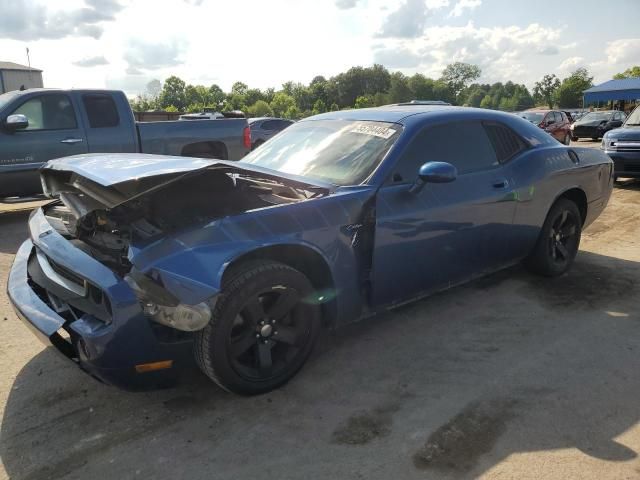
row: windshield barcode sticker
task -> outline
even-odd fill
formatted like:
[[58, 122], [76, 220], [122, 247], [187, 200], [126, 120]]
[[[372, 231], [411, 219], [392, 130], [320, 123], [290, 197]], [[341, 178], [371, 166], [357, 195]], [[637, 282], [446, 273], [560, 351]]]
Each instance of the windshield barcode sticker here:
[[357, 126], [350, 130], [351, 133], [359, 133], [378, 137], [386, 139], [390, 138], [395, 132], [395, 130], [391, 128], [385, 127], [381, 127], [369, 125], [364, 125], [362, 124]]

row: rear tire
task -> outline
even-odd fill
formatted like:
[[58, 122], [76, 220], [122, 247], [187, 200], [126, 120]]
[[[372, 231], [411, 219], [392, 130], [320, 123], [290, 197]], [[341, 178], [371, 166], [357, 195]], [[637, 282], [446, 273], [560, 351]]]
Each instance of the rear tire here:
[[560, 198], [551, 208], [544, 223], [535, 247], [524, 263], [527, 269], [537, 274], [549, 277], [559, 276], [566, 272], [572, 265], [578, 250], [581, 236], [582, 222], [580, 211], [575, 203], [565, 198]]
[[563, 143], [568, 146], [570, 145], [571, 139], [570, 135], [568, 134], [566, 134], [564, 138], [564, 142]]
[[217, 302], [211, 320], [207, 326], [196, 334], [194, 345], [196, 361], [203, 372], [221, 387], [231, 392], [248, 395], [260, 394], [272, 390], [285, 383], [297, 373], [310, 355], [319, 335], [321, 324], [320, 313], [313, 286], [304, 274], [284, 264], [266, 260], [248, 263], [235, 270], [223, 286], [221, 296]]

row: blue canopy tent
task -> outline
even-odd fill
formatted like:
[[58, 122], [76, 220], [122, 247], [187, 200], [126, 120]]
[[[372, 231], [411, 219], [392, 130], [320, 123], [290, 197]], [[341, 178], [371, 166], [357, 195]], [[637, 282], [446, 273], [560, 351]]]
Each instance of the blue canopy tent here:
[[584, 105], [591, 103], [598, 102], [619, 101], [623, 100], [628, 101], [640, 99], [640, 78], [626, 78], [628, 79], [611, 80], [583, 91]]

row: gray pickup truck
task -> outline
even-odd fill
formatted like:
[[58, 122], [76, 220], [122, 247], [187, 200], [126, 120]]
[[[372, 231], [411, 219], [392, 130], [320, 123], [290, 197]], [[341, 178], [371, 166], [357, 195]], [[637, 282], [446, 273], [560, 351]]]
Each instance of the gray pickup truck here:
[[47, 161], [56, 158], [86, 153], [129, 153], [136, 152], [234, 160], [239, 160], [251, 149], [250, 129], [245, 118], [228, 118], [195, 122], [175, 121], [146, 123], [136, 122], [124, 92], [105, 90], [82, 90], [30, 89], [0, 94], [0, 198], [33, 194], [41, 192], [38, 169]]

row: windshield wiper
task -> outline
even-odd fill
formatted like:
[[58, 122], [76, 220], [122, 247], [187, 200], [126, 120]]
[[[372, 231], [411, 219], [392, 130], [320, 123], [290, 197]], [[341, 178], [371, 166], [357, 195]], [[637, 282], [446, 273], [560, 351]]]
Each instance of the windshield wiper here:
[[640, 126], [640, 123], [628, 123], [623, 126]]

